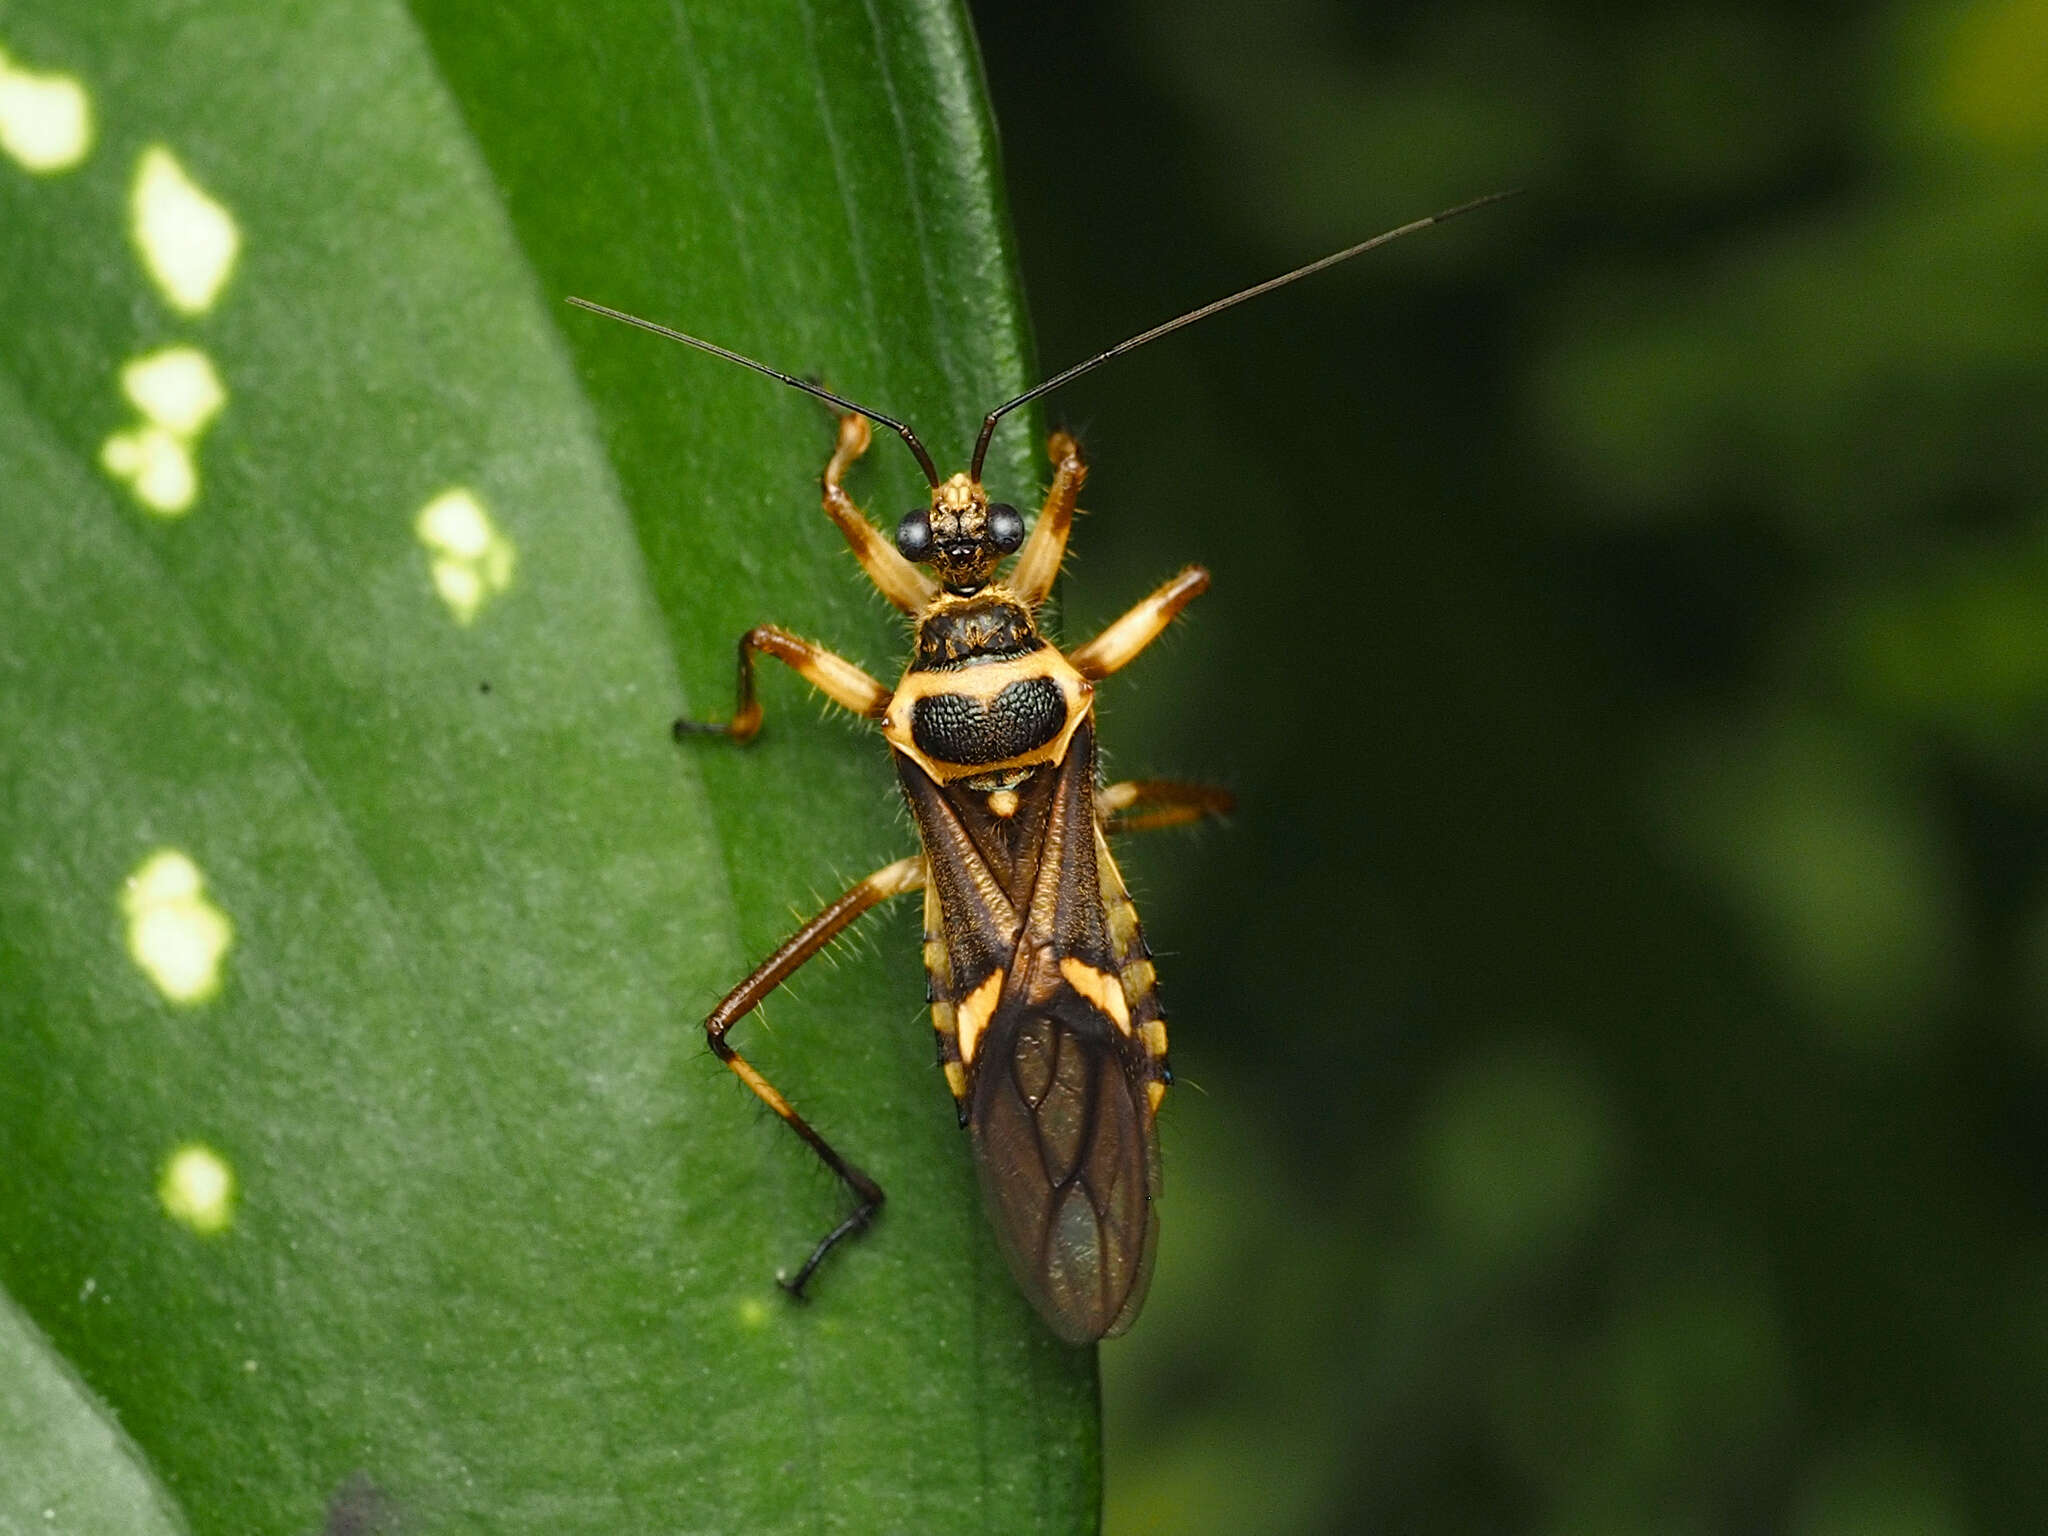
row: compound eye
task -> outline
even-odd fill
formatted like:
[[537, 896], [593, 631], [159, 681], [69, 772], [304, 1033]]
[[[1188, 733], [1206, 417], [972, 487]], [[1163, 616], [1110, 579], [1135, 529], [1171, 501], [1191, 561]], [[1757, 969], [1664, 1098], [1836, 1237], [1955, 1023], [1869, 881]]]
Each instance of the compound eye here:
[[1005, 555], [1013, 553], [1020, 547], [1024, 537], [1024, 524], [1020, 513], [1015, 507], [1005, 504], [992, 504], [988, 510], [986, 527], [988, 537], [998, 551]]
[[896, 533], [896, 541], [899, 552], [912, 563], [923, 563], [929, 559], [932, 547], [932, 532], [927, 508], [912, 509], [901, 521]]

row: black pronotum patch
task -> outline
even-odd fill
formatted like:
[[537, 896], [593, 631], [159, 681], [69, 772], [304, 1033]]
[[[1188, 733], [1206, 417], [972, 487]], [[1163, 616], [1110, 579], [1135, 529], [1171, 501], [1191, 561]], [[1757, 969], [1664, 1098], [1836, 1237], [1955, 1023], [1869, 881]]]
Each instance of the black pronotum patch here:
[[918, 699], [912, 707], [911, 735], [914, 742], [932, 761], [962, 766], [995, 763], [1014, 758], [1054, 740], [1067, 721], [1067, 706], [1059, 684], [1049, 677], [1031, 677], [1009, 683], [986, 704], [971, 695], [941, 692]]

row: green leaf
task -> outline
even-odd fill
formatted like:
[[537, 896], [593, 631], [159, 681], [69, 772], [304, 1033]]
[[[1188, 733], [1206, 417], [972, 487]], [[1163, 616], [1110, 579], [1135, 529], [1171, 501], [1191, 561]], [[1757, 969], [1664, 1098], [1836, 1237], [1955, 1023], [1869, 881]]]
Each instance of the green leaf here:
[[[800, 1308], [771, 1283], [845, 1208], [842, 1192], [705, 1050], [697, 1020], [806, 909], [912, 845], [881, 744], [814, 705], [794, 678], [764, 677], [768, 727], [752, 750], [669, 741], [669, 720], [728, 707], [734, 637], [772, 618], [893, 676], [903, 637], [816, 507], [830, 418], [793, 390], [563, 306], [574, 292], [701, 332], [915, 422], [942, 461], [960, 457], [983, 410], [1026, 380], [1024, 334], [971, 37], [951, 0], [760, 0], [565, 8], [519, 3], [109, 0], [89, 8], [0, 9], [0, 592], [0, 1279], [60, 1359], [108, 1407], [195, 1532], [424, 1531], [1092, 1530], [1098, 1480], [1094, 1353], [1058, 1345], [1017, 1295], [988, 1236], [921, 1010], [914, 903], [884, 915], [742, 1030], [758, 1065], [891, 1193], [876, 1229], [835, 1255]], [[854, 483], [886, 525], [922, 488], [908, 454], [882, 441]], [[1027, 499], [1041, 469], [1021, 424], [998, 442], [989, 477]], [[25, 1445], [0, 1426], [0, 1509]], [[107, 1430], [79, 1409], [74, 1454], [93, 1454]]]
[[0, 1292], [0, 1447], [7, 1454], [0, 1483], [0, 1533], [45, 1531], [125, 1533], [129, 1536], [175, 1536], [181, 1526], [120, 1432], [6, 1295]]

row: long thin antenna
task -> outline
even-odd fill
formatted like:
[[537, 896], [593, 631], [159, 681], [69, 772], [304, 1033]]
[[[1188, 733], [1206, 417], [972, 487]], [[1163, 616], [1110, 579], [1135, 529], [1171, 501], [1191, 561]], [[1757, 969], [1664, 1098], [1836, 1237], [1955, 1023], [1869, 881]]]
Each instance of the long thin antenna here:
[[997, 424], [1004, 415], [1043, 396], [1099, 366], [1181, 328], [1411, 234], [1516, 195], [1520, 188], [1488, 195], [1411, 222], [1200, 307], [1147, 330], [1057, 374], [994, 409], [986, 417], [973, 454], [970, 478], [979, 483], [984, 459]]
[[939, 486], [940, 478], [929, 454], [910, 426], [903, 422], [717, 344], [601, 304], [572, 296], [567, 299], [568, 304], [682, 343], [746, 367], [845, 410], [851, 411], [899, 434], [916, 457], [931, 486]]

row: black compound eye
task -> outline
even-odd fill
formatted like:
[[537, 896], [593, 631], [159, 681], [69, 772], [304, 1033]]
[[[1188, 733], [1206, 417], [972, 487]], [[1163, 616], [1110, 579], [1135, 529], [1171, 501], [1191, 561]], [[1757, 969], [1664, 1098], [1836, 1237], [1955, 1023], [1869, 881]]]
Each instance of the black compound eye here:
[[1015, 507], [1005, 504], [992, 504], [988, 510], [986, 527], [988, 538], [1000, 552], [1007, 555], [1016, 551], [1024, 540], [1024, 524], [1020, 513]]
[[932, 546], [932, 532], [927, 508], [916, 508], [904, 516], [896, 532], [896, 541], [900, 554], [914, 563], [921, 563], [929, 558]]

